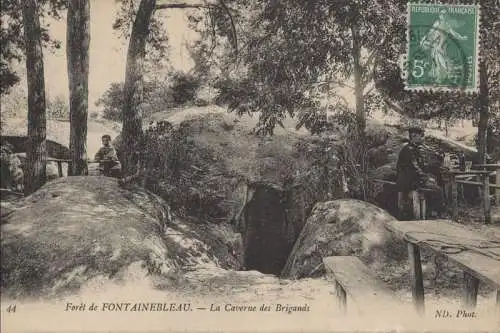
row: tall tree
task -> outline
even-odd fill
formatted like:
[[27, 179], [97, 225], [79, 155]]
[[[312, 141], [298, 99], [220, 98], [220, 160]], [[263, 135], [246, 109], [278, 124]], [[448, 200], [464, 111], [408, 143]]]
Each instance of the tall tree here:
[[89, 0], [70, 0], [67, 16], [67, 59], [70, 99], [70, 147], [71, 161], [68, 173], [71, 175], [80, 175], [85, 174], [86, 168], [87, 142], [88, 94], [89, 58], [90, 30], [90, 5]]
[[500, 113], [499, 107], [500, 93], [500, 65], [498, 61], [500, 54], [500, 47], [498, 42], [500, 39], [500, 25], [497, 19], [493, 19], [500, 17], [500, 8], [498, 0], [482, 0], [481, 7], [483, 20], [482, 21], [481, 37], [482, 41], [481, 50], [481, 62], [479, 65], [479, 92], [477, 102], [479, 106], [478, 143], [478, 150], [481, 163], [486, 163], [486, 159], [488, 146], [488, 136], [487, 132], [490, 117]]
[[124, 89], [123, 128], [123, 142], [125, 149], [123, 165], [125, 173], [130, 174], [135, 173], [138, 158], [136, 152], [139, 148], [138, 145], [142, 137], [142, 113], [143, 91], [143, 68], [146, 51], [146, 43], [149, 35], [150, 25], [156, 6], [156, 0], [141, 0], [132, 28], [127, 55], [127, 59]]
[[46, 138], [46, 108], [43, 55], [42, 50], [41, 33], [38, 2], [35, 0], [25, 0], [22, 7], [26, 53], [27, 83], [28, 81], [28, 135], [27, 164], [25, 178], [24, 191], [26, 195], [32, 193], [42, 186], [46, 180], [46, 165], [47, 161]]

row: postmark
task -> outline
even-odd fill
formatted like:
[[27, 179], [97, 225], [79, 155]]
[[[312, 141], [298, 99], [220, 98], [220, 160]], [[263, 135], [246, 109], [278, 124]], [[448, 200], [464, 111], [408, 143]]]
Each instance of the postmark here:
[[416, 90], [477, 92], [479, 86], [478, 77], [479, 53], [479, 37], [480, 9], [478, 5], [443, 4], [437, 3], [413, 3], [409, 2], [407, 10], [407, 45], [406, 60], [402, 69], [405, 80], [405, 90]]

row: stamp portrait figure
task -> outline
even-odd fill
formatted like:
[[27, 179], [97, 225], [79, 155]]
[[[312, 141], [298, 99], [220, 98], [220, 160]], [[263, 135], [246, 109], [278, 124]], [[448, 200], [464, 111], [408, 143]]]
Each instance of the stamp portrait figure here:
[[422, 39], [420, 43], [421, 48], [429, 53], [432, 62], [430, 65], [430, 71], [429, 75], [435, 79], [439, 83], [444, 83], [448, 77], [455, 69], [455, 65], [447, 53], [448, 41], [449, 38], [454, 38], [458, 40], [467, 40], [468, 37], [457, 32], [454, 28], [459, 26], [460, 22], [450, 19], [446, 9], [442, 9], [437, 20], [433, 24], [428, 33]]
[[480, 8], [476, 5], [446, 4], [431, 3], [409, 3], [407, 21], [407, 51], [406, 56], [407, 64], [403, 70], [406, 90], [462, 91], [469, 92], [476, 92], [478, 88], [479, 23], [480, 13]]

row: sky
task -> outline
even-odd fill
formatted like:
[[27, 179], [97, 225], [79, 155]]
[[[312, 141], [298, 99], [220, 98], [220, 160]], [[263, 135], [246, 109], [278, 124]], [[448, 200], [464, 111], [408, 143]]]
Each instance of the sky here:
[[[89, 56], [90, 60], [89, 79], [89, 109], [93, 110], [95, 102], [106, 90], [112, 82], [118, 82], [124, 80], [128, 40], [119, 37], [112, 29], [118, 7], [114, 0], [91, 0], [91, 34]], [[62, 42], [62, 47], [54, 52], [44, 49], [44, 61], [46, 92], [49, 97], [62, 96], [66, 98], [69, 94], [66, 55], [66, 19], [64, 16], [60, 21], [50, 20], [50, 35]], [[169, 43], [171, 50], [169, 54], [171, 63], [174, 68], [181, 70], [189, 70], [193, 64], [185, 47], [184, 43], [195, 38], [196, 34], [188, 29], [185, 10], [171, 9], [167, 15], [163, 10], [161, 16], [168, 16], [165, 22], [169, 37]], [[24, 79], [22, 84], [26, 84]]]

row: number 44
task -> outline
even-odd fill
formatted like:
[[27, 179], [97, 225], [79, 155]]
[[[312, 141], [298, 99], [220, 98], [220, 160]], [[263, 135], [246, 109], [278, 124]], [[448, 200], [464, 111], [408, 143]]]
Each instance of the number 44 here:
[[7, 312], [12, 313], [16, 312], [16, 306], [15, 304], [13, 305], [9, 305], [6, 310]]
[[412, 75], [417, 78], [419, 78], [423, 76], [424, 74], [424, 70], [428, 65], [428, 63], [423, 60], [414, 60], [413, 64]]

